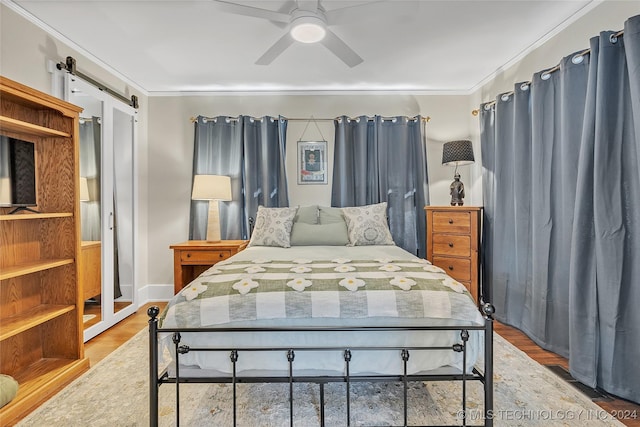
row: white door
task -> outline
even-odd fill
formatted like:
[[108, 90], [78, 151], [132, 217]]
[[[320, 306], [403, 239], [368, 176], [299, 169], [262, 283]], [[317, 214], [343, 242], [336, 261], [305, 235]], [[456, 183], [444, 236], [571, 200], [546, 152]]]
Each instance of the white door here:
[[136, 110], [74, 75], [65, 74], [65, 100], [84, 108], [80, 123], [80, 165], [81, 187], [81, 213], [82, 245], [80, 268], [85, 270], [80, 279], [85, 301], [85, 323], [84, 338], [85, 342], [122, 320], [136, 310], [135, 251], [135, 166]]

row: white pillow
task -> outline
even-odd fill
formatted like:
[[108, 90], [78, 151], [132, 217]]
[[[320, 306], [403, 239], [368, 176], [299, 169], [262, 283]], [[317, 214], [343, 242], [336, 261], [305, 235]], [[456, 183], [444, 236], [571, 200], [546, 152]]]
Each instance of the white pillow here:
[[387, 207], [387, 201], [382, 203], [358, 207], [348, 207], [342, 208], [342, 212], [347, 224], [349, 240], [349, 246], [382, 245], [393, 245], [395, 244], [388, 226], [386, 211]]
[[273, 246], [290, 248], [290, 237], [293, 221], [298, 208], [266, 208], [262, 206], [258, 206], [255, 225], [250, 242], [248, 246]]

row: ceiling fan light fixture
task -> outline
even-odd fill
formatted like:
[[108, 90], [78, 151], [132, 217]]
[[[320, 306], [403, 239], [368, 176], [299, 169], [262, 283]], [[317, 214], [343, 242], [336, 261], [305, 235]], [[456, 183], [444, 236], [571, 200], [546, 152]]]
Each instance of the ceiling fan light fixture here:
[[315, 43], [320, 41], [326, 36], [326, 24], [318, 16], [302, 16], [293, 20], [291, 24], [290, 34], [294, 40], [304, 43]]

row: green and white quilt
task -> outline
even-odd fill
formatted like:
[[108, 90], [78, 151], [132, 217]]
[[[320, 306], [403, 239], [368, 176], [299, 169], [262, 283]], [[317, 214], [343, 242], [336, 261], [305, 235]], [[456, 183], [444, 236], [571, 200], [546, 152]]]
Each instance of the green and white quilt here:
[[325, 259], [295, 258], [290, 260], [259, 258], [248, 259], [236, 256], [213, 266], [173, 297], [162, 318], [162, 327], [211, 327], [264, 319], [289, 319], [325, 319], [329, 318], [352, 319], [368, 318], [449, 319], [482, 325], [483, 320], [466, 288], [446, 274], [442, 269], [415, 257], [411, 259], [378, 258], [374, 259], [351, 259], [344, 257]]

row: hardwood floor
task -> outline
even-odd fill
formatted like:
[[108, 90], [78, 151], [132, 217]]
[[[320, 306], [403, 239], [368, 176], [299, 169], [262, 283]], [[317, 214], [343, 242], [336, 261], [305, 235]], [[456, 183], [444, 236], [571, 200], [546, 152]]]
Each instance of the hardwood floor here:
[[[542, 349], [523, 333], [518, 329], [496, 322], [494, 328], [497, 333], [525, 353], [534, 360], [543, 365], [559, 365], [568, 371], [568, 360], [552, 352]], [[640, 427], [640, 405], [605, 394], [605, 398], [598, 398], [593, 401], [604, 410], [611, 414], [626, 426], [636, 427]]]
[[[153, 305], [158, 305], [161, 309], [165, 307], [166, 303], [149, 303], [139, 308], [137, 312], [115, 326], [85, 343], [85, 354], [90, 360], [92, 367], [114, 350], [147, 326], [148, 322], [147, 309]], [[494, 331], [542, 365], [558, 365], [568, 370], [568, 360], [554, 353], [544, 350], [537, 345], [522, 332], [514, 328], [496, 322]], [[594, 402], [609, 413], [617, 417], [625, 426], [640, 427], [640, 405], [613, 397], [607, 397], [603, 399], [598, 399]]]
[[148, 303], [141, 307], [133, 314], [106, 331], [93, 338], [85, 343], [85, 356], [89, 358], [91, 366], [93, 366], [110, 354], [110, 353], [135, 335], [148, 325], [147, 309], [152, 306], [156, 305], [162, 309], [166, 306], [166, 302], [158, 302], [156, 303]]

